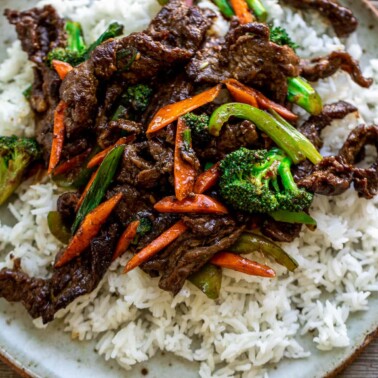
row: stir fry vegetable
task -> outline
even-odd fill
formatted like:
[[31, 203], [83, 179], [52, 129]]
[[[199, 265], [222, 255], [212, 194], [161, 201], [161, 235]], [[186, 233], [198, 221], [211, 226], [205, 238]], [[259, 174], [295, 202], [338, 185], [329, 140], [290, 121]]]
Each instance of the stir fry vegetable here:
[[220, 174], [219, 167], [220, 163], [217, 163], [207, 170], [200, 175], [198, 177], [194, 186], [194, 192], [197, 193], [204, 193], [216, 184], [220, 176]]
[[304, 212], [293, 212], [285, 210], [278, 210], [280, 211], [276, 211], [269, 214], [273, 219], [280, 222], [305, 224], [312, 226], [316, 226], [317, 224], [316, 220], [309, 215]]
[[266, 9], [260, 0], [246, 0], [249, 7], [253, 12], [259, 21], [260, 22], [266, 22], [268, 15], [268, 13]]
[[72, 227], [72, 233], [75, 233], [78, 227], [88, 213], [100, 204], [115, 174], [124, 149], [123, 145], [114, 148], [109, 152], [99, 168], [87, 193], [79, 209]]
[[220, 11], [226, 18], [230, 18], [234, 16], [235, 14], [233, 10], [228, 1], [229, 0], [212, 0], [218, 7]]
[[288, 100], [296, 104], [304, 109], [308, 112], [313, 115], [317, 115], [321, 113], [323, 109], [322, 101], [319, 95], [313, 87], [304, 79], [300, 77], [296, 77], [294, 78], [288, 78]]
[[[292, 126], [288, 128], [287, 123], [280, 123], [274, 118], [263, 111], [246, 104], [236, 103], [229, 103], [221, 106], [214, 111], [210, 119], [209, 128], [210, 135], [218, 136], [223, 125], [226, 122], [232, 117], [236, 117], [249, 120], [255, 123], [258, 128], [269, 136], [296, 164], [302, 161], [307, 157], [315, 164], [319, 163], [323, 158], [318, 152], [316, 158], [314, 158], [313, 151], [315, 148], [307, 138]], [[309, 143], [312, 147], [310, 150]]]
[[195, 213], [218, 214], [224, 214], [228, 213], [227, 208], [218, 201], [208, 196], [201, 194], [197, 194], [179, 201], [174, 196], [166, 197], [161, 200], [154, 205], [154, 209], [160, 212], [177, 213]]
[[93, 42], [85, 52], [84, 56], [84, 60], [87, 60], [90, 56], [91, 53], [94, 49], [105, 41], [111, 38], [114, 38], [123, 34], [123, 29], [124, 29], [123, 25], [120, 24], [116, 22], [112, 22], [107, 28], [100, 36], [95, 42]]
[[279, 26], [278, 27], [274, 27], [270, 29], [270, 39], [272, 42], [282, 46], [286, 45], [290, 47], [295, 51], [295, 49], [299, 47], [290, 37], [284, 28], [283, 28]]
[[175, 192], [176, 198], [180, 201], [184, 200], [187, 197], [193, 192], [194, 184], [195, 184], [196, 172], [195, 168], [185, 160], [182, 156], [183, 151], [192, 147], [191, 139], [189, 134], [190, 130], [185, 121], [180, 117], [177, 123], [176, 139], [174, 157], [174, 176]]
[[55, 70], [58, 74], [61, 80], [65, 80], [64, 79], [67, 75], [73, 68], [69, 63], [57, 60], [52, 60], [52, 65]]
[[190, 276], [188, 280], [198, 288], [210, 299], [214, 300], [218, 298], [220, 292], [222, 280], [222, 270], [218, 267], [210, 263], [204, 265], [201, 269]]
[[69, 241], [71, 236], [70, 232], [64, 224], [61, 215], [58, 211], [51, 211], [48, 213], [47, 220], [48, 226], [51, 233], [54, 237], [64, 244], [68, 244]]
[[74, 258], [80, 255], [84, 250], [90, 246], [91, 241], [99, 232], [103, 224], [104, 224], [115, 207], [122, 198], [123, 194], [119, 193], [95, 208], [85, 216], [84, 220], [64, 251], [58, 258], [55, 264], [55, 268], [61, 267]]
[[297, 121], [298, 117], [297, 115], [293, 113], [283, 106], [272, 101], [265, 96], [260, 92], [244, 85], [238, 81], [234, 79], [227, 79], [225, 82], [227, 88], [235, 100], [242, 103], [248, 104], [255, 107], [267, 110], [272, 109], [274, 110], [284, 118], [290, 121]]
[[290, 171], [291, 160], [283, 154], [283, 152], [277, 149], [268, 150], [250, 150], [245, 148], [242, 148], [229, 154], [221, 163], [220, 168], [221, 172], [220, 185], [220, 191], [222, 196], [227, 203], [236, 209], [252, 213], [269, 213], [279, 210], [300, 211], [309, 207], [313, 199], [313, 195], [305, 190], [297, 187]]
[[130, 223], [122, 234], [117, 244], [113, 257], [113, 261], [119, 257], [124, 253], [126, 252], [130, 244], [131, 244], [135, 237], [137, 233], [138, 228], [140, 224], [139, 220]]
[[233, 246], [229, 250], [235, 253], [246, 254], [258, 251], [264, 254], [264, 255], [272, 257], [275, 261], [281, 265], [285, 266], [289, 271], [294, 271], [298, 267], [298, 263], [280, 247], [264, 236], [255, 234], [250, 232], [246, 232], [241, 235]]
[[244, 24], [249, 23], [254, 21], [254, 17], [253, 16], [250, 12], [246, 0], [230, 0], [233, 9], [241, 24]]
[[53, 138], [51, 150], [48, 171], [48, 175], [52, 172], [58, 164], [60, 160], [61, 155], [63, 148], [63, 146], [65, 135], [64, 114], [67, 107], [66, 103], [61, 100], [55, 111], [54, 116], [54, 121]]
[[179, 221], [176, 223], [163, 233], [157, 238], [131, 258], [124, 270], [124, 274], [132, 270], [150, 259], [159, 252], [171, 243], [186, 231], [187, 227], [183, 221]]
[[7, 137], [0, 137], [0, 206], [8, 199], [21, 183], [24, 175], [28, 167], [40, 157], [40, 152], [38, 144], [34, 139], [26, 138], [19, 138], [15, 136]]
[[230, 269], [251, 275], [263, 277], [272, 278], [276, 276], [275, 271], [269, 267], [265, 265], [250, 260], [242, 257], [233, 253], [225, 252], [218, 253], [210, 260], [211, 264], [221, 267]]
[[192, 111], [208, 103], [213, 101], [218, 95], [221, 89], [221, 84], [214, 87], [199, 94], [195, 96], [179, 102], [172, 104], [170, 104], [160, 109], [153, 118], [148, 127], [147, 133], [152, 133], [157, 131], [163, 128], [176, 120], [187, 113]]

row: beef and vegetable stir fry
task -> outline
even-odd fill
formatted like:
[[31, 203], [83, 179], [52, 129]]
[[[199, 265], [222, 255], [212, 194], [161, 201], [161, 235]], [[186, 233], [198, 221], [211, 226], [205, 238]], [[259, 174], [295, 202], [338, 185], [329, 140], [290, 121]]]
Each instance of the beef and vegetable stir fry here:
[[[159, 288], [177, 294], [188, 279], [210, 298], [216, 299], [221, 289], [222, 267], [262, 277], [275, 277], [274, 269], [241, 256], [258, 250], [293, 272], [298, 264], [276, 242], [289, 242], [298, 237], [302, 227], [316, 228], [316, 220], [311, 217], [310, 210], [314, 195], [334, 196], [342, 193], [353, 185], [359, 196], [370, 199], [378, 192], [378, 161], [366, 169], [356, 166], [364, 157], [366, 144], [378, 147], [378, 125], [361, 125], [352, 131], [337, 155], [324, 157], [319, 152], [323, 144], [321, 131], [332, 122], [358, 111], [353, 105], [342, 101], [323, 106], [321, 98], [309, 82], [328, 77], [343, 69], [361, 87], [369, 87], [373, 82], [362, 75], [358, 63], [347, 52], [336, 51], [328, 56], [310, 60], [302, 59], [295, 52], [297, 46], [283, 28], [274, 28], [266, 23], [269, 11], [257, 0], [214, 0], [225, 18], [230, 20], [230, 28], [225, 37], [216, 36], [211, 28], [217, 17], [212, 10], [199, 8], [193, 1], [168, 0], [145, 31], [124, 36], [122, 24], [112, 23], [92, 45], [87, 45], [80, 24], [60, 18], [52, 6], [22, 12], [7, 10], [4, 14], [15, 27], [24, 50], [34, 64], [34, 83], [25, 92], [35, 116], [36, 141], [25, 138], [0, 138], [2, 204], [26, 175], [42, 166], [57, 186], [66, 190], [58, 199], [57, 210], [49, 213], [48, 222], [51, 233], [65, 245], [57, 254], [51, 276], [46, 279], [30, 277], [21, 268], [21, 262], [17, 259], [14, 268], [0, 270], [0, 295], [10, 301], [21, 301], [33, 318], [40, 317], [46, 322], [52, 321], [55, 313], [79, 296], [94, 290], [113, 261], [129, 250], [131, 257], [124, 268], [124, 274], [138, 267], [154, 277], [160, 277]], [[334, 1], [283, 1], [289, 5], [301, 9], [316, 9], [329, 20], [338, 36], [347, 36], [357, 28], [357, 22], [351, 12]], [[311, 114], [303, 124], [293, 110], [293, 103]]]

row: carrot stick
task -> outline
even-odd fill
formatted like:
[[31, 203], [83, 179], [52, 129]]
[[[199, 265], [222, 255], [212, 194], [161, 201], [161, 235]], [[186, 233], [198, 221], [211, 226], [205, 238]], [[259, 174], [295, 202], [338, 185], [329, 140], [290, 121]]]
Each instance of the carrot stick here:
[[188, 227], [180, 220], [162, 234], [148, 245], [132, 257], [127, 264], [124, 270], [124, 274], [128, 272], [150, 259], [160, 251], [171, 243], [187, 230]]
[[91, 177], [86, 186], [80, 197], [78, 202], [76, 206], [76, 212], [78, 211], [84, 200], [92, 184], [95, 179], [98, 172], [98, 168], [91, 176]]
[[254, 16], [250, 13], [247, 2], [244, 0], [230, 0], [231, 4], [232, 7], [241, 24], [244, 24], [249, 23], [254, 21]]
[[251, 275], [259, 276], [264, 277], [268, 277], [272, 278], [276, 275], [274, 270], [267, 266], [253, 261], [242, 257], [236, 254], [227, 252], [220, 252], [214, 255], [210, 261], [213, 264], [217, 266], [234, 270]]
[[53, 172], [53, 175], [60, 175], [69, 171], [78, 166], [82, 164], [88, 156], [91, 150], [90, 148], [88, 149], [82, 153], [64, 162], [55, 168]]
[[234, 99], [240, 102], [249, 104], [253, 106], [252, 101], [257, 101], [257, 104], [263, 109], [273, 109], [285, 119], [291, 121], [296, 121], [298, 118], [298, 116], [287, 109], [283, 106], [272, 101], [265, 96], [260, 92], [244, 85], [238, 81], [234, 79], [228, 79], [223, 83], [225, 83], [230, 92]]
[[87, 214], [75, 235], [73, 237], [70, 241], [66, 249], [55, 264], [55, 269], [62, 266], [74, 258], [80, 255], [85, 249], [89, 247], [91, 241], [98, 233], [103, 224], [104, 224], [115, 207], [121, 199], [123, 195], [121, 192], [117, 194]]
[[184, 160], [181, 155], [181, 151], [184, 147], [184, 133], [186, 130], [190, 130], [183, 119], [181, 117], [178, 119], [177, 126], [174, 159], [174, 176], [175, 194], [178, 200], [182, 200], [192, 193], [194, 188], [196, 172], [195, 168]]
[[219, 168], [220, 163], [219, 162], [206, 171], [199, 175], [195, 183], [194, 188], [194, 193], [199, 194], [201, 194], [205, 192], [215, 185], [218, 180], [220, 175]]
[[64, 115], [67, 105], [64, 101], [60, 101], [55, 111], [54, 116], [54, 124], [52, 145], [51, 149], [49, 165], [48, 170], [48, 174], [50, 174], [54, 168], [58, 165], [62, 152], [65, 134]]
[[130, 135], [132, 136], [124, 137], [120, 138], [115, 144], [110, 146], [97, 154], [88, 162], [87, 167], [89, 169], [94, 167], [100, 165], [106, 156], [108, 152], [112, 150], [115, 147], [123, 144], [127, 144], [131, 142], [135, 139], [135, 135]]
[[227, 79], [225, 82], [227, 88], [231, 94], [234, 99], [239, 102], [245, 103], [258, 108], [258, 105], [255, 92], [238, 81], [234, 79]]
[[66, 76], [73, 68], [70, 64], [62, 61], [57, 60], [53, 60], [52, 63], [53, 67], [58, 74], [61, 80], [65, 80], [64, 79]]
[[218, 95], [221, 89], [221, 84], [214, 87], [199, 94], [195, 96], [173, 104], [170, 104], [162, 108], [157, 112], [148, 126], [147, 133], [155, 132], [163, 128], [179, 118], [181, 116], [191, 111], [208, 103], [213, 101]]
[[228, 213], [226, 207], [216, 200], [208, 196], [201, 194], [197, 194], [192, 197], [188, 197], [181, 201], [177, 200], [174, 196], [169, 196], [164, 198], [158, 202], [154, 206], [155, 210], [166, 213], [189, 213], [224, 214]]
[[130, 244], [134, 239], [137, 233], [137, 230], [141, 221], [137, 220], [130, 223], [121, 236], [118, 242], [112, 259], [113, 261], [122, 255], [128, 248]]

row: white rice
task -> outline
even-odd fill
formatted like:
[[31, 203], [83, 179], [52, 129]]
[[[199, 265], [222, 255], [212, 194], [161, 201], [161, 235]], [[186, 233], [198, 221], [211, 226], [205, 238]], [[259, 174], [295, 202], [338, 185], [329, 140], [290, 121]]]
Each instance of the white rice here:
[[[220, 299], [215, 302], [208, 299], [188, 282], [176, 297], [158, 289], [157, 279], [152, 279], [138, 269], [122, 276], [120, 269], [127, 257], [114, 264], [95, 292], [79, 298], [60, 314], [73, 338], [81, 340], [97, 339], [97, 352], [106, 359], [115, 359], [126, 369], [155, 355], [159, 350], [172, 352], [191, 361], [199, 361], [201, 365], [199, 373], [201, 377], [255, 377], [264, 375], [267, 363], [275, 363], [284, 358], [304, 358], [310, 355], [301, 345], [300, 335], [311, 334], [317, 348], [324, 351], [348, 346], [350, 341], [346, 324], [351, 313], [368, 310], [368, 297], [378, 289], [378, 207], [378, 198], [368, 201], [359, 198], [352, 189], [337, 198], [316, 196], [310, 214], [319, 221], [316, 232], [304, 230], [300, 238], [283, 247], [300, 263], [296, 273], [288, 274], [285, 269], [258, 255], [277, 270], [278, 278], [273, 280], [256, 278], [225, 269]], [[48, 211], [54, 207], [58, 191], [51, 182], [31, 185], [25, 182], [18, 191], [18, 199], [8, 207], [17, 221], [13, 228], [2, 224], [0, 230], [1, 247], [8, 246], [11, 250], [0, 266], [11, 267], [13, 257], [22, 257], [22, 267], [28, 274], [45, 276], [59, 245], [48, 232], [46, 218]], [[53, 3], [61, 14], [82, 22], [88, 42], [94, 40], [111, 20], [117, 20], [125, 25], [127, 33], [143, 29], [159, 8], [155, 0], [129, 0], [126, 7], [124, 0], [73, 0], [69, 1], [47, 0], [39, 4]], [[33, 135], [33, 122], [29, 107], [21, 93], [32, 80], [31, 65], [20, 48], [20, 42], [15, 42], [8, 50], [10, 57], [0, 66], [0, 135]], [[367, 90], [359, 87], [341, 72], [317, 84], [318, 91], [326, 103], [342, 99], [347, 100], [359, 107], [361, 116], [352, 115], [339, 122], [335, 122], [324, 131], [325, 143], [323, 155], [335, 154], [351, 130], [362, 121], [369, 123], [378, 122], [378, 84]], [[356, 59], [362, 55], [355, 34], [344, 45], [317, 14], [303, 19], [301, 14], [281, 7], [276, 0], [264, 0], [274, 24], [282, 25], [302, 48], [298, 52], [304, 57], [324, 54], [336, 49], [348, 49]], [[365, 73], [378, 81], [378, 59], [370, 61]], [[216, 25], [215, 32], [224, 33], [225, 22]], [[203, 5], [212, 6], [207, 0]]]

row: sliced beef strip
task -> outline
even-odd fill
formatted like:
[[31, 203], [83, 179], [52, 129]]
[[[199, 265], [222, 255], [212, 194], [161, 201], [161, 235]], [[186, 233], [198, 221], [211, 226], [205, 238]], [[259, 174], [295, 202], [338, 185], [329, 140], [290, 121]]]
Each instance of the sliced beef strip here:
[[292, 224], [284, 222], [278, 222], [272, 219], [268, 219], [264, 221], [264, 222], [261, 228], [262, 233], [266, 236], [275, 241], [280, 242], [291, 242], [295, 240], [299, 235], [302, 228], [302, 224]]
[[22, 48], [28, 55], [30, 60], [39, 65], [44, 64], [44, 59], [49, 51], [57, 47], [65, 47], [66, 43], [66, 35], [64, 29], [64, 20], [59, 17], [54, 7], [50, 5], [46, 5], [42, 8], [33, 8], [29, 10], [20, 12], [14, 10], [6, 9], [4, 13], [10, 23], [16, 26], [16, 31], [21, 42]]
[[59, 89], [61, 84], [61, 80], [55, 71], [45, 66], [41, 66], [40, 68], [34, 67], [34, 79], [30, 101], [31, 108], [33, 109], [35, 116], [35, 123], [36, 139], [41, 146], [46, 164], [49, 160], [52, 141], [52, 136], [54, 120], [54, 111], [59, 102]]
[[[348, 163], [354, 165], [358, 160], [360, 154], [368, 144], [375, 146], [378, 153], [378, 126], [374, 125], [368, 126], [364, 125], [360, 125], [353, 130], [349, 135], [346, 141], [338, 154]], [[363, 197], [369, 199], [373, 198], [378, 192], [378, 157], [375, 162], [368, 168], [359, 168], [355, 166], [353, 168], [353, 180], [354, 186], [360, 197]]]
[[318, 194], [330, 196], [338, 195], [343, 193], [350, 187], [352, 180], [352, 166], [346, 162], [345, 162], [343, 158], [339, 156], [330, 156], [324, 158], [319, 164], [315, 166], [311, 174], [297, 181], [297, 185], [311, 192]]
[[181, 0], [171, 0], [158, 14], [151, 22], [146, 33], [152, 36], [154, 40], [158, 40], [170, 47], [179, 47], [187, 50], [194, 54], [197, 49], [201, 46], [207, 31], [210, 27], [215, 14], [209, 10], [203, 10], [196, 6], [188, 6], [186, 2]]
[[65, 307], [75, 299], [80, 296], [89, 293], [95, 289], [106, 272], [111, 263], [115, 245], [118, 237], [118, 227], [115, 223], [105, 228], [104, 228], [98, 236], [91, 241], [90, 247], [79, 257], [71, 261], [63, 267], [54, 270], [51, 278], [47, 279], [35, 278], [29, 276], [18, 267], [16, 263], [15, 269], [4, 269], [0, 271], [0, 296], [11, 302], [21, 302], [32, 317], [35, 318], [42, 317], [44, 324], [52, 321], [56, 312]]
[[76, 207], [80, 198], [77, 192], [67, 192], [60, 195], [57, 202], [57, 210], [60, 214], [65, 225], [70, 226], [71, 226], [75, 218], [76, 214]]
[[344, 101], [338, 101], [338, 102], [330, 104], [325, 105], [321, 114], [316, 116], [312, 116], [298, 128], [300, 132], [308, 138], [314, 145], [318, 150], [323, 147], [323, 142], [321, 138], [320, 134], [323, 129], [328, 126], [335, 120], [339, 120], [345, 118], [347, 115], [359, 111], [356, 107], [349, 103]]
[[173, 173], [173, 149], [158, 139], [132, 144], [125, 147], [124, 155], [122, 161], [120, 171], [116, 180], [122, 184], [129, 184], [140, 188], [149, 189], [164, 186], [164, 181], [169, 180]]
[[319, 57], [309, 60], [301, 60], [301, 76], [310, 81], [317, 81], [331, 76], [337, 72], [340, 69], [348, 73], [355, 82], [362, 87], [366, 88], [370, 87], [373, 82], [373, 79], [364, 77], [362, 73], [358, 62], [348, 53], [344, 51], [334, 51], [329, 56]]
[[195, 147], [197, 155], [201, 160], [215, 162], [221, 160], [229, 153], [241, 147], [260, 147], [262, 142], [259, 137], [259, 134], [254, 124], [247, 120], [239, 121], [235, 123], [228, 123], [223, 126], [220, 134], [217, 138], [212, 138], [208, 145]]
[[332, 25], [334, 29], [336, 34], [340, 37], [346, 37], [356, 30], [358, 24], [357, 20], [349, 9], [342, 6], [335, 0], [283, 0], [283, 2], [296, 8], [301, 9], [312, 9], [317, 11], [328, 19]]
[[269, 97], [281, 103], [285, 101], [287, 94], [287, 77], [296, 77], [300, 74], [299, 66], [300, 60], [293, 50], [287, 46], [280, 46], [270, 41], [270, 31], [267, 25], [260, 23], [251, 23], [240, 25], [234, 21], [226, 37], [221, 49], [216, 45], [222, 41], [209, 40], [196, 55], [187, 68], [188, 76], [197, 83], [217, 83], [221, 80], [232, 77], [248, 85], [263, 89]]
[[166, 249], [165, 254], [169, 254], [166, 265], [159, 282], [159, 287], [164, 290], [177, 294], [181, 289], [184, 284], [186, 279], [192, 274], [196, 272], [217, 253], [225, 250], [234, 244], [244, 229], [244, 227], [240, 227], [231, 232], [224, 230], [217, 235], [204, 241], [203, 237], [191, 237], [186, 240], [179, 240]]

